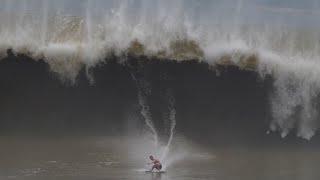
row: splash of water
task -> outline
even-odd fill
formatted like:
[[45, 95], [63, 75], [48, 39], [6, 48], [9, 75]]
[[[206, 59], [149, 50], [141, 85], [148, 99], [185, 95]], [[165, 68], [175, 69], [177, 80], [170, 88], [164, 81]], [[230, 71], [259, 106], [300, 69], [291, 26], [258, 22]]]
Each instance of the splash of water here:
[[140, 80], [133, 74], [135, 73], [131, 73], [132, 78], [133, 78], [136, 83], [138, 90], [138, 98], [139, 104], [141, 107], [141, 115], [144, 117], [146, 125], [147, 125], [152, 132], [154, 141], [154, 145], [157, 149], [158, 143], [158, 134], [153, 122], [152, 119], [150, 112], [150, 108], [147, 102], [147, 98], [146, 96], [147, 92], [144, 91], [148, 90], [146, 88], [146, 84], [142, 82], [144, 80]]
[[168, 94], [169, 98], [169, 106], [168, 106], [170, 123], [170, 132], [169, 139], [167, 143], [166, 147], [165, 147], [161, 157], [161, 161], [165, 161], [170, 148], [171, 142], [173, 138], [174, 134], [174, 130], [176, 125], [176, 111], [175, 104], [176, 106], [175, 98], [172, 92], [170, 90]]
[[147, 84], [141, 79], [137, 78], [137, 76], [132, 72], [131, 71], [131, 75], [133, 79], [136, 83], [138, 90], [138, 98], [139, 104], [141, 107], [141, 114], [144, 118], [146, 124], [152, 132], [154, 141], [155, 150], [157, 155], [160, 151], [162, 155], [161, 154], [160, 162], [166, 161], [170, 148], [172, 140], [174, 136], [174, 131], [176, 124], [176, 102], [175, 97], [173, 93], [170, 89], [167, 91], [167, 95], [169, 100], [168, 102], [168, 106], [170, 125], [169, 138], [167, 143], [165, 147], [158, 145], [158, 134], [153, 122], [152, 119], [150, 112], [150, 108], [147, 101], [147, 96], [148, 92]]

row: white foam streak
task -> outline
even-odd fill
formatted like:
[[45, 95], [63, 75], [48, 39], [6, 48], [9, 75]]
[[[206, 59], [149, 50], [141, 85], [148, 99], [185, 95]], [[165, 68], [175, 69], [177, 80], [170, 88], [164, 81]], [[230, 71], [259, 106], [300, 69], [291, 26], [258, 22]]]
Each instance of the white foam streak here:
[[[131, 73], [132, 77], [136, 82], [138, 90], [138, 100], [139, 104], [141, 107], [141, 114], [144, 118], [145, 122], [147, 126], [151, 131], [153, 136], [155, 149], [156, 148], [158, 147], [158, 133], [153, 122], [150, 111], [150, 108], [147, 101], [147, 97], [146, 94], [147, 94], [145, 85], [141, 80], [139, 81], [133, 73]], [[142, 82], [142, 86], [141, 84]]]
[[169, 111], [170, 127], [170, 132], [169, 139], [167, 143], [166, 147], [165, 147], [161, 157], [161, 161], [166, 161], [167, 155], [170, 149], [170, 146], [174, 135], [174, 131], [176, 124], [176, 115], [175, 102], [175, 98], [172, 93], [173, 92], [169, 92], [169, 108], [168, 106]]

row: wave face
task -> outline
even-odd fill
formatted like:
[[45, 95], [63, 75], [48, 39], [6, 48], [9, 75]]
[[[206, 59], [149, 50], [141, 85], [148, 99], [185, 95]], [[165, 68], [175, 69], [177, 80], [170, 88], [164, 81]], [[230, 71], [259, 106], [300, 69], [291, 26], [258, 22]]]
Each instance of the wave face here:
[[283, 137], [287, 135], [291, 129], [297, 129], [297, 135], [304, 138], [309, 139], [313, 136], [318, 126], [318, 97], [320, 90], [320, 58], [319, 5], [319, 1], [314, 1], [299, 3], [298, 1], [277, 3], [262, 0], [214, 1], [145, 1], [141, 0], [115, 1], [83, 1], [15, 0], [2, 0], [0, 11], [0, 57], [4, 58], [13, 55], [18, 56], [22, 55], [34, 60], [43, 60], [58, 77], [68, 83], [76, 84], [80, 72], [84, 70], [89, 81], [93, 84], [97, 77], [93, 75], [96, 66], [115, 58], [119, 63], [128, 64], [129, 58], [154, 59], [161, 61], [178, 61], [195, 60], [214, 66], [218, 64], [235, 65], [246, 70], [252, 70], [258, 73], [261, 80], [270, 75], [273, 79], [273, 88], [270, 93], [271, 124], [269, 129], [280, 132]]

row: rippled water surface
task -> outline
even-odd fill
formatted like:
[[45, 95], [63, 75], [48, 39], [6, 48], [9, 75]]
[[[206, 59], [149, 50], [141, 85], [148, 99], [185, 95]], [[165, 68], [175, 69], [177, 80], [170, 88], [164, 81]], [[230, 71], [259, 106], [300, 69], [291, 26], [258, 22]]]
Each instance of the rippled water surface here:
[[139, 154], [136, 147], [129, 141], [119, 138], [74, 137], [70, 138], [35, 138], [1, 137], [1, 151], [0, 173], [1, 179], [57, 179], [61, 180], [74, 179], [160, 179], [166, 180], [169, 179], [180, 180], [210, 179], [225, 180], [240, 179], [265, 180], [288, 179], [292, 180], [309, 179], [320, 179], [320, 174], [318, 170], [320, 157], [318, 150], [307, 150], [276, 148], [256, 148], [252, 147], [230, 148], [212, 148], [204, 150], [196, 156], [189, 154], [185, 157], [180, 159], [173, 156], [171, 157], [178, 159], [165, 168], [165, 173], [145, 173], [148, 167], [143, 163], [146, 163], [149, 154]]

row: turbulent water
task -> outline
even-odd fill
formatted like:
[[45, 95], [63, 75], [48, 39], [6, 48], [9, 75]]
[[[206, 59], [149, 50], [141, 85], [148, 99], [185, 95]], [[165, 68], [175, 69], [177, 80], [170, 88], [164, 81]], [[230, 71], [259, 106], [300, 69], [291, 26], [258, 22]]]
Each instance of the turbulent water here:
[[[316, 0], [302, 2], [298, 0], [283, 1], [263, 0], [178, 0], [174, 1], [164, 0], [67, 0], [0, 0], [0, 133], [1, 137], [0, 160], [0, 179], [41, 179], [45, 178], [78, 179], [200, 179], [319, 179], [318, 144], [320, 79], [320, 2]], [[151, 167], [143, 165], [150, 154], [160, 159], [167, 174], [159, 175], [147, 175], [143, 172]]]
[[[320, 4], [316, 1], [308, 2], [303, 9], [285, 3], [281, 6], [276, 6], [263, 1], [206, 1], [202, 2], [186, 1], [157, 1], [153, 2], [145, 1], [72, 1], [68, 2], [58, 1], [30, 1], [2, 0], [0, 12], [0, 55], [4, 64], [2, 68], [6, 69], [11, 60], [23, 56], [23, 60], [14, 61], [19, 63], [18, 67], [25, 66], [23, 61], [40, 60], [49, 65], [50, 71], [55, 73], [65, 83], [77, 84], [80, 75], [85, 73], [89, 83], [94, 83], [100, 78], [95, 75], [96, 69], [102, 64], [116, 61], [121, 66], [127, 67], [137, 85], [138, 99], [146, 123], [158, 139], [146, 100], [146, 93], [141, 85], [144, 78], [137, 79], [132, 71], [138, 71], [141, 75], [141, 70], [151, 62], [156, 66], [161, 62], [166, 63], [170, 66], [185, 66], [190, 60], [196, 70], [204, 63], [210, 65], [206, 67], [219, 75], [220, 71], [216, 66], [227, 65], [237, 65], [241, 71], [253, 71], [257, 73], [256, 78], [263, 82], [267, 78], [272, 78], [272, 88], [268, 87], [267, 101], [269, 114], [267, 118], [270, 124], [265, 127], [275, 131], [280, 131], [283, 138], [293, 129], [296, 129], [297, 135], [304, 138], [309, 139], [314, 135], [318, 127], [318, 97], [320, 88], [319, 71], [320, 43], [319, 24], [316, 20], [319, 16], [318, 9]], [[244, 84], [239, 84], [232, 90], [238, 93]], [[183, 67], [174, 67], [176, 72], [169, 72], [178, 75]], [[121, 77], [111, 73], [117, 81], [121, 81]], [[175, 117], [175, 112], [170, 112], [169, 119]], [[28, 71], [37, 67], [22, 67]], [[175, 123], [171, 120], [171, 133]], [[154, 83], [152, 77], [149, 83]], [[165, 70], [159, 74], [166, 74]], [[200, 71], [206, 71], [205, 67]]]
[[125, 64], [134, 56], [143, 59], [178, 61], [197, 60], [213, 66], [217, 64], [234, 64], [246, 70], [252, 70], [258, 73], [261, 79], [271, 75], [274, 80], [272, 92], [270, 93], [271, 119], [270, 129], [274, 131], [280, 131], [283, 137], [287, 135], [291, 129], [297, 129], [297, 136], [309, 139], [316, 133], [318, 118], [317, 97], [319, 93], [319, 62], [320, 44], [318, 2], [310, 1], [300, 9], [289, 3], [276, 6], [264, 1], [206, 1], [202, 2], [186, 1], [157, 1], [153, 2], [145, 1], [72, 1], [68, 2], [60, 1], [22, 1], [2, 0], [0, 14], [0, 57], [5, 58], [8, 54], [8, 48], [16, 56], [27, 56], [36, 61], [42, 60], [49, 65], [51, 71], [57, 74], [64, 81], [75, 83], [80, 71], [84, 69], [89, 82], [94, 83], [95, 79], [93, 75], [95, 67], [116, 58], [117, 62]]

